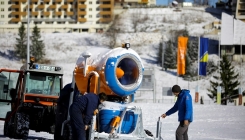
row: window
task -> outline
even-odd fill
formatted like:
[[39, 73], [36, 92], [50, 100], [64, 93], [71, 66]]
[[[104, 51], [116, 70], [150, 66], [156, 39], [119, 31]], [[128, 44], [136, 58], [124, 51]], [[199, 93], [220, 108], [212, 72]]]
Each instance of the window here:
[[4, 15], [1, 15], [1, 18], [4, 18]]
[[92, 15], [89, 15], [89, 18], [92, 18]]
[[4, 8], [1, 8], [1, 11], [4, 11]]
[[90, 4], [92, 4], [91, 0], [89, 3]]
[[100, 2], [98, 1], [96, 1], [96, 4], [100, 4]]
[[28, 73], [27, 76], [26, 85], [26, 89], [28, 93], [40, 94], [51, 95], [58, 95], [60, 91], [60, 84], [61, 78], [57, 75], [51, 75], [53, 74], [47, 75], [49, 74], [36, 73], [32, 72], [34, 73]]
[[92, 8], [89, 8], [89, 11], [92, 11]]
[[1, 5], [5, 4], [4, 3], [4, 1], [1, 1]]

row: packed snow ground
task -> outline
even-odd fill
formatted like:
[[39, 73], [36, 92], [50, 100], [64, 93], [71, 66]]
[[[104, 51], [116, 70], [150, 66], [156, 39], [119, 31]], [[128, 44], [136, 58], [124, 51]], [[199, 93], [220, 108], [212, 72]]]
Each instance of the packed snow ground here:
[[[193, 104], [194, 114], [194, 121], [190, 124], [189, 129], [189, 139], [192, 140], [244, 140], [245, 136], [245, 118], [244, 120], [245, 112], [245, 108], [241, 106], [233, 106], [211, 105], [207, 105]], [[144, 128], [152, 132], [155, 137], [156, 134], [156, 126], [158, 118], [161, 114], [166, 112], [173, 104], [148, 103], [147, 103], [134, 103], [132, 104], [141, 107], [143, 112], [143, 120]], [[171, 116], [166, 117], [165, 119], [161, 119], [162, 125], [162, 132], [161, 134], [164, 140], [175, 140], [175, 131], [178, 125], [177, 112]], [[29, 139], [53, 139], [53, 135], [42, 132], [35, 133], [34, 131], [29, 131]], [[3, 121], [0, 121], [0, 140], [8, 140], [10, 139], [3, 136]]]

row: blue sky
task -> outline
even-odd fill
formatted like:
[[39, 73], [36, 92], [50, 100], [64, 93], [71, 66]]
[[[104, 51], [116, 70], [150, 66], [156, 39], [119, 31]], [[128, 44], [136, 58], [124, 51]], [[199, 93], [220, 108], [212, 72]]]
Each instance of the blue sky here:
[[156, 0], [156, 4], [159, 5], [168, 5], [168, 3], [174, 1], [172, 0]]
[[[170, 3], [174, 0], [156, 0], [156, 5], [166, 5], [167, 7], [168, 3]], [[219, 0], [209, 0], [209, 6], [211, 6], [215, 7], [215, 3]], [[193, 2], [194, 0], [183, 0], [187, 2], [188, 1], [189, 2]], [[220, 1], [225, 1], [225, 2], [228, 0], [222, 0]], [[177, 0], [177, 1], [178, 1], [179, 0]]]

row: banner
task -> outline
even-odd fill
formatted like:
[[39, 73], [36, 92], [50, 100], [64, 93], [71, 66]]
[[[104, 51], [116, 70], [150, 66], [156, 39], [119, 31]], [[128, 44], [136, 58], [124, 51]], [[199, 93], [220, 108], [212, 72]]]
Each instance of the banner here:
[[208, 60], [208, 52], [209, 40], [208, 38], [204, 38], [200, 37], [200, 44], [199, 49], [200, 53], [199, 64], [199, 75], [207, 76], [206, 75], [206, 68]]
[[185, 59], [186, 55], [187, 45], [188, 38], [186, 37], [178, 37], [178, 45], [177, 60], [177, 74], [180, 75], [184, 75], [185, 73], [185, 64], [186, 66], [185, 62], [186, 64]]

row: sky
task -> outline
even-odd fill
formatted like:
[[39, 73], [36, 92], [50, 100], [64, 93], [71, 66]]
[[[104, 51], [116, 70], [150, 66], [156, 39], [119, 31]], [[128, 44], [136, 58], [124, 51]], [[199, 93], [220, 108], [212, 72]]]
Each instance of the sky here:
[[[189, 131], [190, 139], [195, 140], [244, 140], [245, 136], [245, 122], [244, 118], [245, 112], [245, 108], [241, 106], [224, 106], [214, 104], [207, 95], [207, 90], [211, 76], [202, 77], [199, 81], [188, 81], [184, 80], [180, 77], [176, 77], [176, 70], [163, 71], [157, 62], [157, 51], [160, 42], [168, 40], [171, 35], [170, 29], [188, 29], [191, 36], [199, 36], [207, 32], [201, 27], [219, 19], [208, 13], [204, 12], [204, 8], [199, 7], [194, 10], [183, 9], [181, 12], [175, 12], [170, 8], [166, 8], [162, 9], [158, 8], [140, 9], [129, 9], [119, 16], [123, 19], [117, 27], [124, 30], [125, 33], [117, 34], [116, 46], [121, 46], [122, 43], [129, 42], [131, 46], [140, 56], [145, 67], [154, 69], [155, 88], [156, 98], [158, 103], [152, 103], [153, 97], [152, 92], [137, 92], [135, 96], [136, 103], [131, 103], [142, 108], [143, 112], [143, 118], [144, 128], [150, 130], [155, 136], [156, 127], [156, 123], [159, 116], [164, 113], [173, 106], [173, 96], [165, 97], [162, 96], [162, 87], [171, 87], [175, 84], [179, 84], [182, 89], [189, 89], [193, 99], [194, 98], [196, 86], [200, 85], [199, 94], [204, 97], [204, 105], [194, 104], [194, 121], [190, 126]], [[43, 33], [42, 38], [45, 43], [46, 58], [51, 60], [52, 64], [62, 66], [64, 71], [64, 85], [71, 82], [73, 69], [80, 54], [89, 48], [94, 47], [107, 47], [109, 40], [104, 34], [86, 33], [81, 34], [77, 33]], [[18, 69], [22, 66], [21, 61], [17, 61], [13, 59], [9, 53], [13, 50], [17, 35], [5, 33], [0, 35], [0, 42], [1, 46], [0, 53], [0, 68], [13, 68]], [[177, 124], [177, 113], [162, 120], [162, 136], [164, 140], [173, 140], [175, 131]], [[139, 32], [134, 32], [132, 20], [134, 13], [144, 16], [147, 15], [149, 19], [145, 18], [140, 21], [136, 28]], [[30, 131], [30, 139], [39, 138], [51, 139], [54, 136], [43, 132], [37, 133]], [[0, 120], [0, 139], [9, 139], [2, 135], [3, 131], [3, 122]], [[209, 61], [213, 61], [217, 63], [218, 58], [215, 53], [209, 56]], [[203, 37], [217, 38], [217, 36], [207, 35]], [[235, 71], [238, 72], [240, 70], [236, 67]], [[241, 84], [245, 85], [244, 80]]]
[[[166, 6], [170, 4], [168, 3], [170, 3], [174, 0], [156, 0], [156, 5], [162, 5]], [[210, 7], [214, 6], [212, 7], [216, 7], [216, 4], [215, 3], [219, 1], [217, 0], [208, 0], [208, 4]], [[194, 0], [185, 0], [185, 2], [192, 2], [192, 4]], [[222, 0], [220, 1], [227, 2], [227, 0], [226, 0]], [[178, 0], [177, 1], [178, 3]]]

